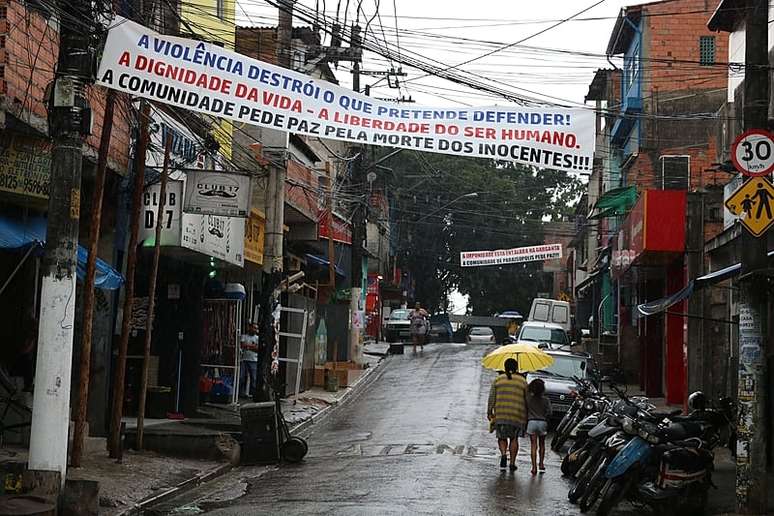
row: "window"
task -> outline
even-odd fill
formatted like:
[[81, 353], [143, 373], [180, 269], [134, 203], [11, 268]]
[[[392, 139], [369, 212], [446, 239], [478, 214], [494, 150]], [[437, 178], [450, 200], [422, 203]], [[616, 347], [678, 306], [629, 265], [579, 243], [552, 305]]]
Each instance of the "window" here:
[[688, 190], [690, 185], [690, 156], [661, 156], [660, 178], [657, 182], [657, 186], [664, 190]]
[[553, 311], [553, 322], [557, 324], [566, 324], [568, 321], [568, 307], [563, 305], [555, 305]]
[[699, 39], [700, 65], [705, 66], [715, 65], [715, 61], [716, 47], [715, 36], [701, 36]]
[[536, 302], [534, 306], [534, 310], [531, 319], [535, 321], [545, 322], [549, 322], [549, 316], [550, 304], [542, 302]]
[[224, 20], [225, 20], [225, 0], [216, 0], [216, 15], [219, 19]]

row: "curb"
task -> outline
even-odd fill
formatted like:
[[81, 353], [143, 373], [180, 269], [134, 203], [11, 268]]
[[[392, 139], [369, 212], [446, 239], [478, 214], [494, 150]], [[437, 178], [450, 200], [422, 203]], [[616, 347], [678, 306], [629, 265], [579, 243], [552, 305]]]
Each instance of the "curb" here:
[[[232, 470], [235, 466], [229, 462], [211, 469], [200, 472], [194, 476], [158, 494], [152, 495], [133, 504], [133, 506], [118, 514], [118, 516], [142, 515], [144, 510], [148, 509], [152, 506], [185, 493], [201, 485], [225, 474]], [[338, 399], [309, 418], [290, 428], [290, 434], [303, 432], [317, 422], [328, 417], [335, 409], [344, 405], [352, 399], [354, 393], [360, 392], [371, 384], [381, 375], [377, 370], [381, 369], [384, 360], [380, 360], [376, 365], [368, 369], [366, 373]]]
[[153, 495], [137, 502], [131, 507], [119, 514], [119, 516], [141, 515], [145, 509], [184, 493], [225, 474], [233, 469], [233, 465], [230, 462], [198, 473], [192, 477], [158, 494]]

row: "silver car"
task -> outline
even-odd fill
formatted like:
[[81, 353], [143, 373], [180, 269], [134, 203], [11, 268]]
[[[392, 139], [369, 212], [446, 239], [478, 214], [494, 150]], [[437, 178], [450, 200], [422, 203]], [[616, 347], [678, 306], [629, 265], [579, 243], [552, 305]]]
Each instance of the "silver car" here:
[[473, 327], [470, 331], [467, 338], [467, 344], [493, 344], [495, 341], [495, 337], [492, 329], [488, 327]]
[[408, 309], [394, 309], [385, 323], [384, 334], [388, 343], [411, 339], [410, 338], [410, 323], [409, 316], [411, 311]]

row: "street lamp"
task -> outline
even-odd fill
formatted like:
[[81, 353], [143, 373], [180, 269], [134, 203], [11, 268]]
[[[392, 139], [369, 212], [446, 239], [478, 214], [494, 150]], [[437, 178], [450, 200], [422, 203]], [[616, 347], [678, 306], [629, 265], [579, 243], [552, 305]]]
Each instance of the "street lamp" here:
[[416, 221], [417, 223], [446, 208], [447, 207], [464, 198], [473, 198], [478, 197], [479, 193], [477, 192], [473, 192], [464, 194], [456, 198], [444, 205], [431, 212], [426, 214], [421, 217]]

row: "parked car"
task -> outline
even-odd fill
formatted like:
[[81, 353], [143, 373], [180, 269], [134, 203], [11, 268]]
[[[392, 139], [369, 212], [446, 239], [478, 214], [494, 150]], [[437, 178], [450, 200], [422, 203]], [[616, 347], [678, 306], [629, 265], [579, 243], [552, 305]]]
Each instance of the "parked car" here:
[[409, 319], [410, 311], [409, 309], [396, 309], [391, 312], [384, 329], [384, 334], [387, 342], [392, 343], [404, 339], [408, 340], [410, 337], [410, 323]]
[[468, 344], [491, 344], [495, 342], [495, 338], [494, 333], [492, 329], [488, 327], [473, 327], [468, 334], [467, 341]]
[[429, 320], [430, 325], [429, 334], [430, 341], [448, 343], [453, 341], [453, 333], [451, 324], [449, 319], [448, 314], [433, 314]]
[[570, 347], [574, 345], [570, 340], [568, 335], [564, 328], [557, 324], [528, 321], [523, 323], [518, 333], [517, 342], [527, 344], [550, 348]]
[[528, 319], [530, 321], [556, 324], [561, 326], [568, 334], [572, 329], [572, 322], [570, 314], [570, 306], [568, 302], [551, 299], [537, 298], [533, 300]]
[[528, 382], [536, 378], [542, 379], [545, 384], [545, 392], [552, 405], [552, 423], [560, 420], [569, 409], [572, 402], [573, 393], [576, 388], [576, 383], [573, 377], [590, 380], [593, 384], [597, 382], [598, 376], [593, 360], [589, 354], [562, 350], [549, 349], [545, 352], [554, 358], [554, 362], [545, 369], [528, 373], [527, 378]]

